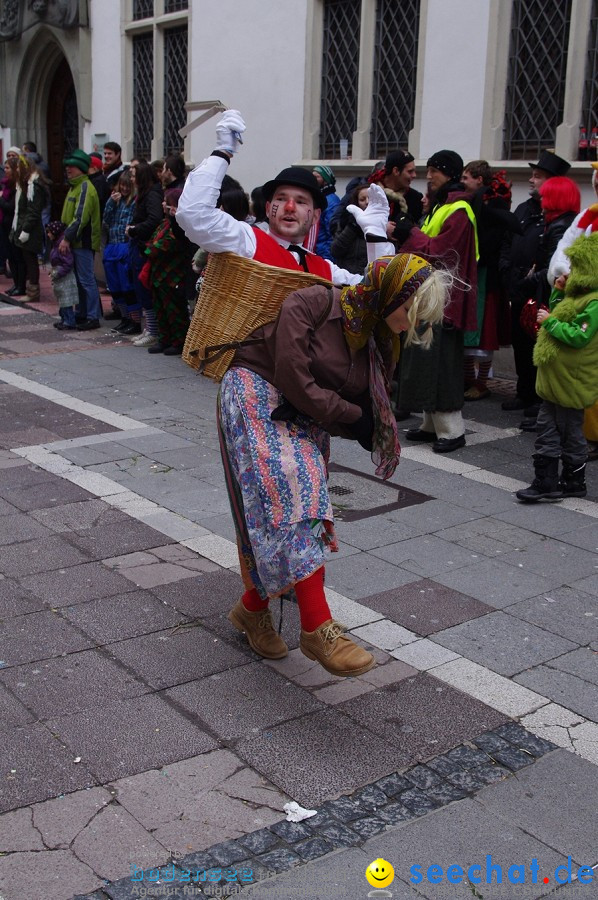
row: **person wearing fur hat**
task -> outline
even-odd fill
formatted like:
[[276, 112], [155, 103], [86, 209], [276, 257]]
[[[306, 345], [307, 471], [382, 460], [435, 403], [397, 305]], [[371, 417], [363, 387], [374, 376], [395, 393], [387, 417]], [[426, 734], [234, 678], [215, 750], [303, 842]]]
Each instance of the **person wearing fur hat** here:
[[[362, 278], [307, 250], [302, 244], [314, 222], [318, 221], [327, 204], [327, 198], [323, 195], [313, 174], [299, 167], [293, 166], [283, 169], [277, 177], [267, 182], [262, 188], [269, 225], [268, 232], [235, 219], [217, 206], [223, 178], [234, 154], [238, 151], [246, 125], [238, 110], [227, 110], [219, 120], [216, 130], [217, 141], [215, 150], [188, 175], [179, 204], [176, 219], [191, 241], [209, 252], [230, 252], [277, 267], [311, 272], [340, 285], [357, 284]], [[382, 189], [372, 184], [368, 207], [364, 211], [352, 205], [350, 211], [366, 235], [369, 261], [394, 253], [394, 246], [386, 239], [386, 223], [388, 219], [388, 205]]]
[[[534, 350], [534, 362], [537, 368], [536, 390], [542, 401], [538, 415], [534, 459], [535, 477], [530, 487], [515, 492], [521, 502], [553, 501], [568, 497], [585, 497], [587, 492], [585, 477], [587, 445], [583, 432], [584, 409], [591, 407], [598, 399], [598, 231], [577, 238], [565, 252], [570, 261], [570, 274], [557, 277], [549, 302], [549, 309], [538, 309], [537, 321], [540, 326]], [[563, 460], [559, 479], [559, 459]]]
[[430, 211], [420, 229], [407, 215], [398, 219], [394, 233], [396, 239], [401, 241], [401, 251], [417, 253], [452, 270], [456, 276], [443, 322], [435, 327], [435, 338], [431, 353], [423, 355], [417, 346], [407, 347], [401, 359], [399, 397], [402, 409], [424, 411], [421, 427], [408, 430], [406, 436], [409, 441], [430, 442], [435, 453], [451, 452], [465, 445], [464, 425], [461, 411], [464, 403], [464, 332], [477, 328], [477, 275], [478, 243], [475, 215], [460, 181], [463, 169], [463, 160], [455, 151], [441, 149], [427, 160], [427, 180], [429, 190], [433, 198]]
[[59, 246], [62, 253], [72, 250], [75, 262], [75, 274], [79, 290], [78, 323], [78, 330], [88, 330], [100, 328], [101, 304], [98, 286], [94, 274], [94, 253], [100, 249], [101, 229], [100, 207], [98, 195], [87, 174], [91, 164], [90, 156], [81, 149], [74, 149], [63, 161], [69, 185], [69, 190], [64, 201], [61, 219], [67, 226], [65, 233]]

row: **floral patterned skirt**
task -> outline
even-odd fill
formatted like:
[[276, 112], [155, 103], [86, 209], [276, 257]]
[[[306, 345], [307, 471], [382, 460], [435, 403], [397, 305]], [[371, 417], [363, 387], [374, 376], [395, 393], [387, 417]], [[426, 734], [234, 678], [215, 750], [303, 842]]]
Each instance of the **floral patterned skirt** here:
[[218, 419], [221, 450], [228, 492], [236, 528], [242, 569], [262, 598], [278, 596], [317, 570], [324, 562], [325, 548], [336, 550], [332, 511], [327, 485], [327, 468], [330, 440], [327, 432], [308, 418], [299, 416], [295, 423], [272, 421], [269, 414], [282, 402], [282, 395], [259, 375], [244, 368], [230, 368], [222, 380], [218, 400]]

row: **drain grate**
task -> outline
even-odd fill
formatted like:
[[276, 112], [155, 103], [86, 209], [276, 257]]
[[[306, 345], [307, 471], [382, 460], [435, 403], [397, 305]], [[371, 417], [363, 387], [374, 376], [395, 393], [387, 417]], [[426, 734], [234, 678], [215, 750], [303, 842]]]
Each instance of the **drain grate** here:
[[329, 491], [335, 517], [344, 521], [356, 521], [394, 510], [422, 503], [432, 499], [430, 496], [417, 492], [396, 483], [384, 482], [377, 478], [347, 467], [333, 463], [329, 467]]

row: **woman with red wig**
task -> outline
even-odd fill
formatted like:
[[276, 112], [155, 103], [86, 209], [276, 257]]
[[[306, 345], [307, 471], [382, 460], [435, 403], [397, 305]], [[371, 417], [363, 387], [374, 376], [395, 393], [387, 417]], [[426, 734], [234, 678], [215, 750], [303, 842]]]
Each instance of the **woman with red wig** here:
[[[541, 205], [545, 222], [545, 229], [540, 241], [535, 262], [524, 283], [529, 297], [536, 300], [539, 306], [548, 307], [551, 290], [548, 280], [548, 270], [551, 259], [560, 241], [580, 210], [581, 198], [579, 189], [573, 180], [565, 176], [556, 176], [547, 179], [540, 188]], [[535, 406], [527, 408], [533, 415], [526, 414], [519, 427], [525, 431], [535, 432], [538, 411], [540, 407], [540, 401]]]

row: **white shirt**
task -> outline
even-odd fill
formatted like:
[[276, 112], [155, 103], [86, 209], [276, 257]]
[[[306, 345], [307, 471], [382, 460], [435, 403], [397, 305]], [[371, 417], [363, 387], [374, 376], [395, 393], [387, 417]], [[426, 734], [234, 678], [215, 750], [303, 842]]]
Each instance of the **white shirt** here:
[[[257, 245], [252, 226], [245, 222], [240, 222], [224, 211], [216, 207], [223, 178], [228, 168], [228, 162], [217, 156], [210, 156], [197, 166], [188, 176], [178, 204], [176, 219], [191, 242], [210, 252], [232, 252], [245, 258], [252, 259]], [[327, 260], [330, 266], [332, 282], [337, 285], [352, 285], [360, 283], [364, 275], [352, 273], [337, 266], [331, 261]], [[368, 261], [372, 263], [377, 257], [396, 254], [394, 245], [388, 242], [368, 243]], [[289, 247], [289, 242], [270, 232], [271, 237], [285, 249]]]

